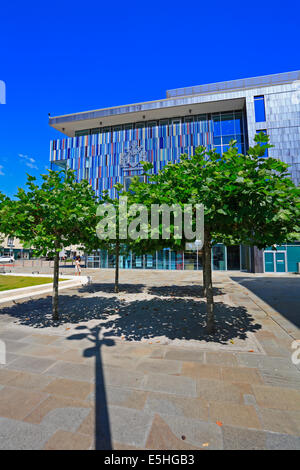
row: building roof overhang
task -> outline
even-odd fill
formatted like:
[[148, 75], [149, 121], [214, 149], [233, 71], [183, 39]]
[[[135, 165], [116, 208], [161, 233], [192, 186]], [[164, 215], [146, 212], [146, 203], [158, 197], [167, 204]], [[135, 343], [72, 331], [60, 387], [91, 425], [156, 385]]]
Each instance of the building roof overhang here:
[[106, 108], [53, 117], [49, 117], [49, 125], [64, 134], [71, 137], [75, 135], [75, 131], [93, 128], [118, 125], [122, 124], [199, 114], [222, 112], [241, 109], [245, 106], [246, 96], [246, 91], [250, 89], [254, 90], [267, 88], [294, 83], [300, 81], [300, 71], [294, 71], [264, 76], [196, 86], [176, 89], [167, 91], [167, 98], [158, 100]]
[[208, 100], [203, 102], [199, 102], [194, 98], [167, 99], [163, 100], [102, 109], [67, 115], [54, 117], [49, 117], [49, 125], [64, 134], [71, 137], [75, 135], [75, 131], [80, 130], [138, 122], [156, 120], [182, 116], [239, 110], [243, 109], [245, 102], [245, 98], [224, 99], [215, 101]]

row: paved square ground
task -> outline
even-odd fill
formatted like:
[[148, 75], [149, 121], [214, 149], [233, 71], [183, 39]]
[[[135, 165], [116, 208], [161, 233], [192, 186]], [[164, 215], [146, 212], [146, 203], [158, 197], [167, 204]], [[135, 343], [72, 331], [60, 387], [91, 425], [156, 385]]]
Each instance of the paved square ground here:
[[[51, 319], [51, 297], [46, 295], [0, 306], [0, 338], [6, 345], [6, 364], [0, 367], [0, 449], [183, 449], [300, 449], [300, 366], [292, 363], [292, 342], [300, 338], [298, 326], [294, 319], [300, 315], [299, 299], [293, 300], [297, 313], [285, 315], [282, 301], [279, 313], [260, 296], [236, 273], [232, 278], [229, 273], [214, 273], [217, 333], [207, 338], [205, 331], [205, 304], [202, 293], [200, 272], [121, 271], [120, 294], [113, 294], [113, 270], [92, 271], [93, 285], [62, 291], [60, 298], [61, 323], [53, 326]], [[291, 278], [300, 285], [300, 277], [284, 277], [287, 289]], [[247, 275], [254, 285], [260, 277]]]

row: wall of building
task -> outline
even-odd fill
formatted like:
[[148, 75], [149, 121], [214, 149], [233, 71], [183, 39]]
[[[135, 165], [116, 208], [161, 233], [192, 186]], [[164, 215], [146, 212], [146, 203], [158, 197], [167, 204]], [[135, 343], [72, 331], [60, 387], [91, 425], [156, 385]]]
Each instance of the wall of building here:
[[[249, 145], [253, 145], [253, 136], [260, 130], [265, 130], [270, 137], [270, 143], [275, 147], [269, 150], [269, 157], [277, 158], [291, 166], [290, 171], [293, 180], [296, 185], [300, 185], [300, 81], [290, 84], [270, 87], [260, 88], [245, 91], [247, 115], [247, 121], [249, 141]], [[255, 96], [264, 96], [266, 119], [264, 122], [256, 122], [255, 118], [254, 99]]]
[[148, 125], [144, 128], [126, 129], [52, 141], [50, 153], [50, 161], [60, 163], [67, 162], [69, 168], [76, 170], [78, 179], [87, 178], [98, 196], [104, 190], [109, 190], [113, 197], [115, 193], [113, 186], [117, 183], [124, 183], [124, 177], [141, 173], [133, 167], [132, 171], [124, 170], [121, 163], [122, 158], [135, 144], [143, 155], [137, 155], [137, 159], [153, 162], [153, 172], [156, 173], [168, 163], [179, 161], [181, 153], [192, 154], [197, 146], [203, 145], [209, 148], [216, 147], [221, 154], [227, 147], [229, 142], [232, 138], [237, 139], [241, 152], [245, 147], [245, 118], [242, 111], [229, 113], [217, 113], [212, 115], [190, 116], [185, 119], [194, 119], [193, 122], [174, 123], [171, 119], [167, 125], [162, 124], [153, 126]]
[[[270, 157], [277, 158], [291, 165], [290, 172], [294, 183], [300, 185], [300, 89], [299, 82], [261, 87], [256, 88], [204, 95], [183, 97], [181, 105], [201, 103], [206, 106], [209, 102], [227, 103], [231, 100], [244, 99], [245, 110], [181, 117], [182, 123], [176, 123], [176, 105], [170, 111], [175, 115], [164, 125], [159, 122], [148, 124], [143, 128], [128, 129], [125, 125], [119, 130], [104, 132], [52, 141], [50, 145], [50, 159], [53, 164], [62, 163], [75, 170], [79, 180], [84, 178], [89, 181], [98, 196], [105, 190], [109, 190], [111, 197], [115, 196], [114, 185], [119, 182], [124, 183], [124, 178], [142, 172], [136, 167], [130, 171], [121, 165], [122, 159], [134, 144], [142, 154], [142, 160], [147, 160], [153, 163], [155, 173], [168, 163], [178, 161], [182, 153], [192, 154], [197, 146], [204, 145], [209, 149], [216, 146], [218, 153], [223, 153], [232, 137], [237, 140], [241, 152], [245, 151], [249, 145], [254, 145], [253, 138], [256, 133], [263, 130], [270, 136], [270, 143], [275, 146], [267, 152]], [[265, 255], [263, 251], [241, 247], [241, 268], [262, 273], [265, 269]], [[286, 271], [295, 272], [297, 263], [300, 259], [299, 247], [287, 247]], [[159, 256], [149, 259], [144, 254], [143, 262], [139, 259], [130, 261], [131, 267], [152, 266], [158, 263], [160, 267], [169, 265], [166, 259]], [[215, 247], [214, 257], [214, 269], [227, 269], [227, 248]], [[174, 258], [173, 269], [178, 269], [182, 265], [199, 269], [199, 255], [196, 263], [194, 254], [188, 254], [183, 265], [181, 259]], [[258, 96], [264, 96], [265, 120], [257, 120], [255, 110], [255, 99]], [[129, 260], [123, 260], [124, 267], [128, 267]], [[177, 109], [181, 108], [178, 101]]]

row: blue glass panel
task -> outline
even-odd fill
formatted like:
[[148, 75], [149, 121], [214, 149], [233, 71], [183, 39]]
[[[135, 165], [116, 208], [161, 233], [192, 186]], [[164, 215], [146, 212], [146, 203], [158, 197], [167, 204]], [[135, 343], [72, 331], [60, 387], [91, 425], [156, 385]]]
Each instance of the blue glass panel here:
[[229, 114], [230, 115], [221, 115], [221, 123], [222, 135], [231, 135], [235, 133], [235, 125], [233, 115]]
[[235, 134], [237, 134], [238, 135], [243, 133], [243, 120], [242, 113], [238, 112], [235, 112], [235, 119], [234, 117], [235, 123]]
[[146, 254], [145, 257], [145, 268], [148, 269], [155, 269], [156, 267], [156, 253], [154, 254]]
[[255, 116], [256, 122], [264, 122], [266, 119], [265, 113], [265, 109], [264, 96], [258, 96], [254, 98]]
[[238, 153], [243, 154], [245, 153], [244, 146], [243, 144], [239, 144], [237, 145], [238, 151]]
[[171, 251], [170, 256], [171, 254], [170, 265], [170, 269], [175, 270], [182, 270], [183, 268], [183, 253], [179, 252]]
[[222, 141], [221, 143], [221, 137], [215, 137], [214, 135], [213, 141], [214, 145], [221, 145]]
[[235, 136], [233, 135], [226, 135], [228, 136], [224, 136], [222, 137], [223, 141], [223, 145], [226, 144], [230, 144], [228, 143], [232, 140], [236, 140]]
[[169, 269], [169, 249], [164, 249], [162, 250], [157, 252], [157, 268], [160, 269]]
[[143, 255], [137, 255], [133, 253], [132, 254], [132, 268], [141, 269], [143, 268]]
[[221, 126], [220, 117], [218, 116], [214, 116], [213, 119], [213, 132], [214, 136], [218, 136], [222, 135], [221, 132]]
[[223, 245], [215, 245], [217, 246], [213, 246], [212, 250], [213, 264], [213, 269], [218, 270], [225, 270], [225, 246]]
[[[256, 134], [258, 134], [262, 132], [265, 134], [267, 133], [266, 130], [258, 130], [257, 129]], [[266, 149], [264, 155], [262, 156], [267, 158], [268, 156], [268, 149]], [[263, 145], [262, 143], [261, 145]]]

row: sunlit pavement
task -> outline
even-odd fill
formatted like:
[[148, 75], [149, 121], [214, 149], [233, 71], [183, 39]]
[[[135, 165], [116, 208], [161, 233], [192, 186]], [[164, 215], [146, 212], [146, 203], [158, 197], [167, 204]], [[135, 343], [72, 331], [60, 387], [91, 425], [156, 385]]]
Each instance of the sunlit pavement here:
[[[240, 284], [232, 280], [242, 275], [231, 273], [214, 273], [217, 333], [212, 337], [205, 337], [205, 306], [201, 290], [201, 272], [153, 271], [120, 271], [120, 294], [113, 293], [114, 270], [84, 270], [83, 274], [92, 275], [94, 284], [85, 288], [65, 290], [61, 295], [60, 305], [62, 321], [58, 326], [51, 323], [51, 298], [46, 296], [2, 305], [0, 311], [0, 338], [6, 348], [6, 364], [0, 367], [0, 449], [177, 449], [300, 449], [300, 366], [297, 362], [295, 340], [300, 338], [294, 316], [287, 314], [281, 301], [279, 313], [244, 281]], [[285, 286], [297, 276], [285, 276]], [[250, 279], [259, 277], [246, 274]]]

